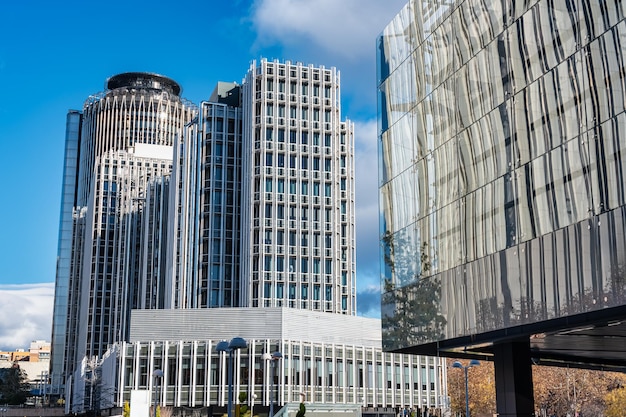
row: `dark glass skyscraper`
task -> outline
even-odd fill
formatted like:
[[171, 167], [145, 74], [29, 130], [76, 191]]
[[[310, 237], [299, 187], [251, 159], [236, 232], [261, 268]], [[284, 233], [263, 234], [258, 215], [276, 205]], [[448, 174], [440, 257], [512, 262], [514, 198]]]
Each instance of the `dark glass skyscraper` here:
[[434, 355], [494, 357], [500, 398], [506, 381], [519, 388], [511, 409], [498, 402], [498, 413], [531, 413], [524, 402], [533, 396], [530, 381], [531, 356], [536, 362], [626, 365], [626, 355], [615, 337], [625, 316], [626, 210], [624, 136], [626, 129], [626, 68], [623, 39], [626, 34], [624, 7], [620, 1], [508, 1], [451, 0], [431, 2], [410, 1], [383, 32], [378, 42], [380, 139], [384, 344], [388, 349]]

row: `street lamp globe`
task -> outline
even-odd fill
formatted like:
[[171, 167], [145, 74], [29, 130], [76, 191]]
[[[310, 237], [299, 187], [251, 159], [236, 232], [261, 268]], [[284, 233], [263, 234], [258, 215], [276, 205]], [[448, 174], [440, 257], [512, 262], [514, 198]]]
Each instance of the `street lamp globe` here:
[[465, 378], [465, 389], [466, 411], [466, 417], [470, 417], [469, 402], [468, 378], [468, 370], [470, 367], [479, 366], [481, 362], [475, 359], [471, 359], [469, 364], [465, 366], [459, 361], [455, 361], [452, 365], [453, 368], [463, 369]]

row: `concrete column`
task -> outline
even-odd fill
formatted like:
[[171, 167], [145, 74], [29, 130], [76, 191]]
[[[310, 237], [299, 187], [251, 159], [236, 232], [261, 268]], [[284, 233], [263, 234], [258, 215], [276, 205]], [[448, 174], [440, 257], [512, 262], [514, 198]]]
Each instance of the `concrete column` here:
[[510, 342], [494, 344], [494, 359], [496, 394], [496, 409], [499, 417], [534, 417], [534, 404], [530, 348], [529, 340], [522, 340]]

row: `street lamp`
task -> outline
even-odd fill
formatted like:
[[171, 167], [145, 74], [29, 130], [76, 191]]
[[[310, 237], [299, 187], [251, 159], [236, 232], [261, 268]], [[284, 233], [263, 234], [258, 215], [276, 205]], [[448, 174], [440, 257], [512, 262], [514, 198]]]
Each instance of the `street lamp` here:
[[270, 396], [270, 406], [269, 417], [274, 417], [274, 411], [273, 407], [274, 403], [274, 394], [273, 390], [274, 386], [276, 362], [281, 358], [282, 358], [282, 354], [277, 351], [271, 354], [265, 352], [262, 356], [262, 360], [270, 361], [272, 370], [271, 373]]
[[232, 407], [233, 385], [233, 370], [234, 366], [233, 361], [233, 352], [236, 350], [247, 347], [247, 343], [244, 338], [238, 337], [234, 337], [230, 342], [224, 341], [220, 341], [216, 346], [216, 351], [228, 353], [228, 365], [227, 363], [228, 371], [228, 400], [227, 413], [228, 417], [232, 417]]
[[472, 359], [467, 366], [463, 366], [460, 361], [455, 361], [452, 365], [453, 369], [454, 368], [464, 369], [465, 379], [465, 388], [466, 408], [466, 417], [470, 417], [469, 408], [469, 404], [468, 381], [468, 368], [481, 365], [479, 361], [475, 359]]
[[164, 374], [162, 370], [158, 369], [155, 369], [152, 374], [154, 381], [154, 389], [155, 393], [154, 398], [154, 406], [153, 417], [157, 417], [157, 411], [159, 392], [159, 381], [163, 376]]
[[254, 413], [253, 410], [255, 401], [257, 398], [257, 394], [253, 393], [251, 397], [250, 406], [250, 416], [253, 417], [254, 417]]

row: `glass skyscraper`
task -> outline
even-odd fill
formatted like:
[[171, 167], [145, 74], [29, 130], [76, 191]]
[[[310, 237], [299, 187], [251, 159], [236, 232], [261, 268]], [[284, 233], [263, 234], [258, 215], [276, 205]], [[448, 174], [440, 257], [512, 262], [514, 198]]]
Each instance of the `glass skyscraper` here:
[[[519, 1], [442, 0], [430, 2], [410, 1], [385, 29], [378, 41], [381, 226], [383, 274], [383, 344], [389, 349], [413, 353], [495, 358], [499, 415], [524, 415], [532, 411], [530, 360], [546, 363], [626, 364], [626, 355], [611, 336], [618, 332], [625, 313], [626, 211], [624, 137], [626, 126], [626, 67], [623, 42], [626, 31], [624, 5], [618, 1], [571, 0], [559, 2], [544, 0]], [[505, 380], [517, 387], [516, 399], [508, 406], [503, 405]], [[510, 371], [497, 373], [509, 365]]]

